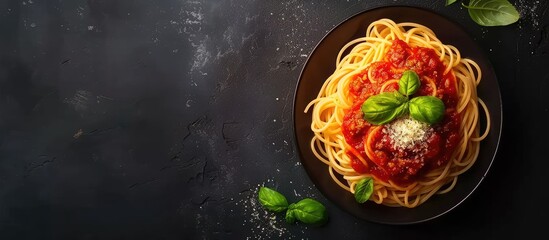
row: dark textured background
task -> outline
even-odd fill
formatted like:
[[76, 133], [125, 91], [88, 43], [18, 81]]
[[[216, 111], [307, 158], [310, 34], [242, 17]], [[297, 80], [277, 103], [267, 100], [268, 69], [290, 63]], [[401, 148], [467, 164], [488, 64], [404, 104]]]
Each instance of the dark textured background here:
[[[475, 24], [460, 3], [445, 7], [444, 0], [327, 1], [161, 0], [5, 0], [0, 2], [0, 239], [273, 239], [365, 238], [374, 239], [431, 238], [442, 239], [526, 237], [544, 233], [549, 213], [547, 183], [548, 158], [546, 154], [549, 116], [549, 18], [547, 1], [511, 0], [523, 16], [518, 23], [503, 27], [482, 27]], [[393, 5], [417, 6], [432, 10], [462, 25], [485, 51], [496, 72], [502, 93], [504, 116], [503, 134], [499, 152], [487, 177], [472, 196], [450, 213], [427, 223], [405, 226], [382, 225], [357, 219], [326, 200], [314, 186], [300, 163], [293, 136], [292, 101], [299, 74], [308, 55], [327, 32], [346, 18], [365, 9]], [[320, 228], [285, 223], [281, 215], [265, 212], [255, 201], [259, 184], [276, 188], [292, 201], [310, 196], [324, 203], [329, 211], [330, 223]]]

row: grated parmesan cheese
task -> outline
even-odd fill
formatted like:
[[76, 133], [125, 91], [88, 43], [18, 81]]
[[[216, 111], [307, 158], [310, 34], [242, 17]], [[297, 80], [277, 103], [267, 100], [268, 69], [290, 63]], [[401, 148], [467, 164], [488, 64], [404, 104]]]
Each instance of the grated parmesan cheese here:
[[429, 124], [418, 121], [408, 116], [407, 116], [397, 119], [390, 123], [385, 125], [383, 132], [388, 135], [390, 139], [390, 143], [394, 146], [395, 149], [403, 150], [412, 149], [416, 144], [420, 144], [419, 148], [427, 147], [426, 141], [428, 137], [433, 131]]

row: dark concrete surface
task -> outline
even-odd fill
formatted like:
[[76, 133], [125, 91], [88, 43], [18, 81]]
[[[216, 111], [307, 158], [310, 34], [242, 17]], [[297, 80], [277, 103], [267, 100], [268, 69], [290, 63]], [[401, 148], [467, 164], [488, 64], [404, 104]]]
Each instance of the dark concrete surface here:
[[[549, 159], [545, 153], [549, 131], [549, 1], [511, 0], [523, 15], [519, 22], [505, 27], [476, 26], [460, 3], [444, 7], [444, 0], [318, 1], [198, 0], [194, 1], [168, 0], [6, 0], [0, 2], [0, 239], [409, 239], [484, 239], [525, 238], [545, 233], [545, 220], [549, 213], [549, 193], [546, 188]], [[406, 226], [383, 225], [355, 218], [327, 200], [312, 183], [300, 162], [293, 133], [292, 102], [299, 74], [309, 54], [328, 31], [353, 14], [378, 6], [418, 6], [432, 10], [462, 25], [482, 48], [493, 65], [500, 85], [503, 103], [503, 134], [499, 152], [487, 177], [474, 194], [450, 213], [426, 223]], [[265, 212], [257, 202], [257, 189], [261, 184], [276, 188], [293, 202], [307, 196], [326, 204], [331, 221], [322, 227], [286, 223], [281, 215]]]

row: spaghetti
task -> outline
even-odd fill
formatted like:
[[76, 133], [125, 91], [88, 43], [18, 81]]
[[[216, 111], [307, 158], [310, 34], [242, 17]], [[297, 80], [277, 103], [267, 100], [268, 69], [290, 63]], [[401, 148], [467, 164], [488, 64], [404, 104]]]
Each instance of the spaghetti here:
[[[473, 165], [479, 153], [480, 141], [487, 137], [490, 127], [490, 114], [485, 104], [477, 95], [476, 89], [482, 78], [482, 73], [478, 64], [472, 60], [462, 57], [456, 47], [443, 44], [429, 27], [410, 22], [396, 23], [389, 19], [381, 19], [368, 25], [366, 36], [351, 41], [342, 48], [337, 56], [335, 71], [325, 81], [316, 98], [307, 105], [305, 112], [312, 110], [311, 128], [314, 133], [311, 143], [311, 149], [318, 159], [328, 165], [328, 173], [339, 186], [353, 194], [359, 180], [369, 177], [374, 179], [374, 190], [369, 200], [388, 206], [413, 208], [423, 203], [435, 194], [444, 194], [453, 189], [459, 176]], [[433, 96], [441, 99], [445, 106], [444, 116], [439, 123], [428, 124], [415, 120], [407, 114], [387, 123], [378, 126], [365, 120], [361, 107], [368, 98], [379, 93], [398, 91], [398, 82], [404, 71], [413, 70], [419, 77], [421, 85], [415, 96]], [[481, 135], [479, 109], [483, 108], [487, 121], [486, 128]]]

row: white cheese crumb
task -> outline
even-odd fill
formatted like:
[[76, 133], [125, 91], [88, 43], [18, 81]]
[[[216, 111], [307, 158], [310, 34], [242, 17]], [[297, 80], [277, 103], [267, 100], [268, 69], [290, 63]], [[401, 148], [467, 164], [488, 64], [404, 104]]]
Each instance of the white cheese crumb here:
[[424, 145], [429, 135], [433, 130], [428, 124], [416, 120], [408, 116], [405, 116], [394, 121], [386, 125], [384, 129], [383, 128], [383, 133], [388, 134], [391, 140], [391, 144], [397, 149], [401, 150], [408, 149], [412, 149], [416, 144], [420, 144]]

